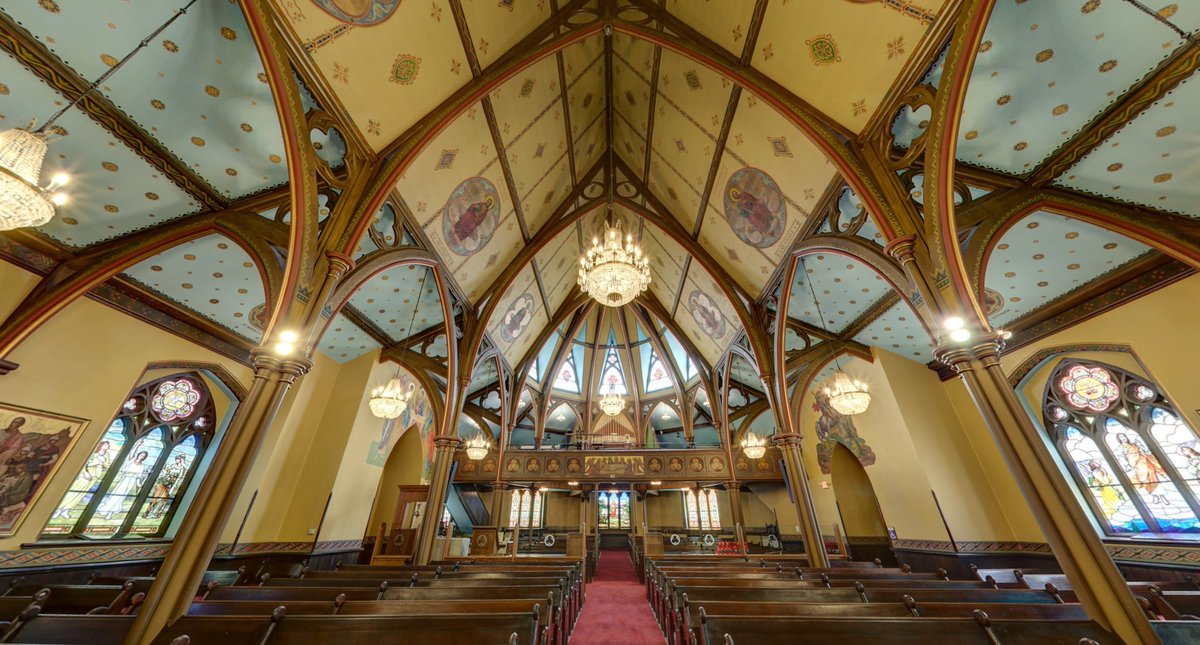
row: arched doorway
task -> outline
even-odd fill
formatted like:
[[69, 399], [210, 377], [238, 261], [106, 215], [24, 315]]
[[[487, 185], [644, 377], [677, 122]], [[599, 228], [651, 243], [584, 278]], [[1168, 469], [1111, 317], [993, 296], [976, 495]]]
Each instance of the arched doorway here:
[[869, 561], [876, 558], [894, 567], [896, 563], [886, 526], [872, 485], [865, 469], [856, 456], [844, 444], [833, 442], [831, 475], [832, 485], [851, 557], [857, 560]]

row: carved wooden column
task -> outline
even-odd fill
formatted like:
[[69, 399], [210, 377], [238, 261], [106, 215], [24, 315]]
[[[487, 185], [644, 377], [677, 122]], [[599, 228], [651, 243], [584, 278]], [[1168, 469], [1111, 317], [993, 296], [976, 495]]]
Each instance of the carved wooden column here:
[[935, 353], [938, 359], [956, 371], [984, 419], [1060, 565], [1070, 581], [1089, 616], [1130, 643], [1156, 643], [1160, 641], [1111, 558], [1041, 436], [1011, 387], [999, 363], [999, 341], [994, 337], [963, 346], [942, 346]]
[[492, 498], [490, 511], [491, 515], [491, 524], [498, 528], [503, 525], [503, 505], [507, 490], [508, 485], [503, 482], [498, 482], [492, 485]]
[[725, 483], [725, 488], [729, 496], [731, 513], [731, 518], [734, 524], [736, 539], [738, 543], [740, 551], [745, 555], [745, 523], [742, 502], [742, 491], [739, 483], [735, 481]]
[[805, 545], [805, 551], [808, 556], [810, 567], [829, 568], [829, 559], [825, 550], [822, 536], [807, 483], [807, 476], [802, 462], [801, 445], [802, 437], [798, 434], [775, 434], [774, 441], [781, 452], [785, 462], [788, 484], [791, 489]]
[[461, 440], [456, 437], [442, 436], [435, 439], [434, 461], [424, 519], [419, 527], [413, 560], [414, 564], [426, 564], [432, 560], [432, 551], [438, 528], [440, 524], [449, 487], [449, 478], [455, 449]]
[[170, 622], [186, 613], [214, 552], [221, 534], [253, 464], [267, 430], [275, 419], [287, 392], [313, 365], [306, 357], [280, 358], [268, 353], [261, 347], [252, 352], [255, 372], [250, 391], [240, 403], [177, 534], [177, 538], [167, 555], [124, 642], [131, 645], [150, 642], [157, 633]]

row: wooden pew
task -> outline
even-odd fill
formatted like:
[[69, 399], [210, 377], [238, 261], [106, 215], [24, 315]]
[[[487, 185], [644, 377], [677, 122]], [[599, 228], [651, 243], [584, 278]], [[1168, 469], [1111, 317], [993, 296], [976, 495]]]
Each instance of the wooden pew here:
[[21, 585], [11, 588], [7, 596], [30, 597], [45, 589], [50, 592], [42, 606], [42, 612], [58, 614], [117, 614], [128, 613], [137, 608], [145, 593], [135, 592], [133, 583], [127, 582], [121, 585]]
[[37, 616], [41, 611], [50, 592], [44, 589], [28, 597], [12, 596], [0, 597], [0, 642], [9, 635], [16, 632], [23, 623]]
[[922, 645], [938, 642], [966, 645], [1067, 644], [1078, 644], [1083, 639], [1090, 639], [1100, 645], [1121, 645], [1122, 640], [1091, 621], [993, 620], [977, 609], [976, 617], [964, 619], [931, 618], [823, 619], [731, 617], [708, 616], [700, 628], [702, 645], [791, 645], [798, 642], [883, 642], [899, 645]]
[[197, 644], [219, 643], [223, 645], [309, 645], [315, 643], [336, 643], [340, 645], [376, 645], [401, 639], [412, 644], [438, 643], [536, 645], [541, 635], [537, 616], [532, 613], [472, 615], [461, 614], [425, 616], [288, 616], [281, 606], [271, 616], [254, 619], [229, 616], [185, 616], [161, 632], [153, 641], [154, 645], [169, 645], [184, 635]]
[[1149, 598], [1157, 612], [1168, 620], [1191, 620], [1200, 621], [1200, 591], [1186, 591], [1164, 590], [1156, 586], [1149, 588]]
[[91, 615], [38, 613], [22, 623], [11, 633], [6, 635], [0, 642], [9, 643], [31, 643], [65, 645], [121, 645], [134, 619], [132, 616], [110, 615]]

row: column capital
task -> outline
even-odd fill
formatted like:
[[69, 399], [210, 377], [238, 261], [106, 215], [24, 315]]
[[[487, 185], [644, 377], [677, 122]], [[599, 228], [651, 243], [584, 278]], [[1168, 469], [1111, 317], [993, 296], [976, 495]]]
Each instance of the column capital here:
[[786, 446], [795, 446], [796, 448], [800, 448], [802, 444], [803, 436], [797, 433], [789, 433], [785, 434], [778, 434], [773, 436], [773, 443], [782, 449]]
[[886, 245], [885, 250], [886, 253], [901, 263], [902, 265], [915, 260], [915, 244], [917, 239], [915, 235], [908, 235], [894, 238]]
[[293, 356], [279, 356], [268, 348], [257, 346], [251, 349], [251, 362], [256, 371], [262, 369], [279, 373], [294, 380], [296, 378], [308, 372], [313, 367], [313, 361], [306, 356], [301, 354]]
[[434, 439], [435, 449], [438, 450], [453, 450], [462, 440], [457, 437], [445, 436], [440, 436]]
[[960, 344], [943, 337], [934, 351], [934, 358], [959, 372], [971, 369], [969, 363], [974, 360], [981, 361], [986, 363], [997, 362], [1006, 339], [1003, 333], [993, 331], [966, 344]]
[[326, 250], [325, 254], [329, 264], [328, 275], [336, 280], [355, 267], [356, 263], [350, 256], [331, 250]]

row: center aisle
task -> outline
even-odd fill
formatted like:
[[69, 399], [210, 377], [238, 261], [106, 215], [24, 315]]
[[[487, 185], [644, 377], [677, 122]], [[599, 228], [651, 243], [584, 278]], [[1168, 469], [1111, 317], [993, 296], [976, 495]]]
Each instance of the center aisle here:
[[586, 592], [586, 600], [570, 640], [570, 645], [664, 645], [665, 639], [656, 622], [646, 597], [645, 587], [638, 582], [630, 557], [625, 550], [606, 550], [600, 552], [596, 573]]

